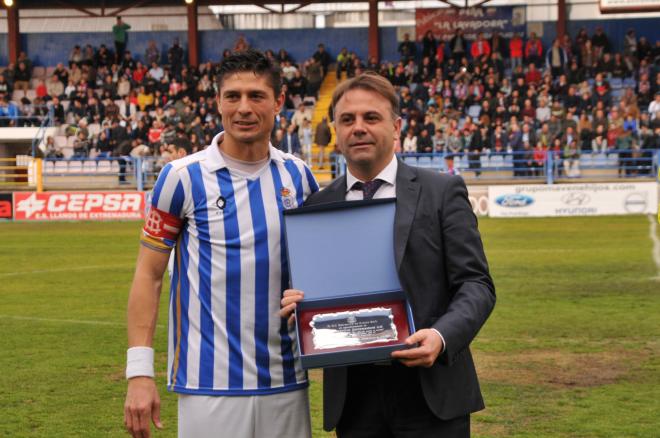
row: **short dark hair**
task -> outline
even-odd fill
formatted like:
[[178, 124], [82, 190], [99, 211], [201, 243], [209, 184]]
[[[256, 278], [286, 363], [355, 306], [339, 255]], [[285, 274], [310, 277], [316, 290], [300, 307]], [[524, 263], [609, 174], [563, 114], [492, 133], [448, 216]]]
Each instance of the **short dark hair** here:
[[273, 62], [260, 51], [252, 49], [233, 53], [222, 60], [216, 77], [218, 90], [219, 93], [225, 77], [235, 73], [246, 72], [252, 72], [257, 76], [266, 76], [274, 92], [276, 99], [281, 92], [282, 84], [281, 71], [278, 65]]
[[383, 77], [373, 72], [366, 72], [351, 79], [341, 83], [335, 90], [332, 97], [332, 101], [329, 110], [330, 119], [334, 121], [334, 112], [337, 104], [347, 91], [356, 89], [360, 89], [377, 93], [390, 102], [393, 121], [399, 117], [399, 100], [397, 97], [395, 89], [389, 81]]

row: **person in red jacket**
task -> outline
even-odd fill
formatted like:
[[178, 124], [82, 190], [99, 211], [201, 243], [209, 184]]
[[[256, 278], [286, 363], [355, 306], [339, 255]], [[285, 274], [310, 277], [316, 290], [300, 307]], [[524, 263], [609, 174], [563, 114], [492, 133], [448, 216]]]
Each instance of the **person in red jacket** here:
[[483, 33], [481, 32], [477, 35], [477, 39], [472, 43], [471, 52], [472, 58], [476, 60], [481, 58], [484, 56], [489, 57], [491, 52], [490, 44], [484, 37]]
[[520, 35], [517, 32], [509, 42], [509, 46], [511, 63], [511, 68], [513, 72], [518, 65], [522, 66], [523, 52], [523, 47], [524, 43]]
[[531, 84], [537, 84], [541, 82], [542, 78], [541, 72], [537, 69], [535, 64], [531, 63], [528, 68], [528, 70], [525, 76], [525, 81], [528, 85]]
[[533, 63], [538, 67], [542, 59], [543, 51], [541, 42], [533, 31], [532, 33], [531, 31], [530, 38], [525, 45], [525, 57], [528, 63]]

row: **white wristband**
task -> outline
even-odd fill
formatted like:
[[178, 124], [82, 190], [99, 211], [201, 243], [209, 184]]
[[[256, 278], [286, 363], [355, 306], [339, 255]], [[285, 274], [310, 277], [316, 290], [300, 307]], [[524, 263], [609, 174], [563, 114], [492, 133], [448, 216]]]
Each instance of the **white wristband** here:
[[130, 379], [134, 377], [144, 376], [154, 378], [154, 368], [153, 364], [154, 358], [154, 352], [153, 348], [147, 347], [132, 347], [127, 350], [127, 355], [126, 378]]

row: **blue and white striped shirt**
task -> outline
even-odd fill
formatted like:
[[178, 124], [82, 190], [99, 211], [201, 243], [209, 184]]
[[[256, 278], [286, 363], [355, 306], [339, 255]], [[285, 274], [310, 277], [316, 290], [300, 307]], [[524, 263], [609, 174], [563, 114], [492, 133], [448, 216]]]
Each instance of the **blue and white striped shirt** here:
[[152, 207], [143, 232], [143, 244], [158, 250], [176, 249], [170, 297], [169, 328], [168, 387], [173, 392], [212, 395], [257, 395], [297, 390], [307, 385], [306, 375], [297, 358], [295, 332], [279, 315], [281, 294], [289, 285], [287, 258], [282, 246], [283, 236], [282, 210], [302, 205], [307, 196], [319, 189], [311, 172], [300, 159], [270, 147], [270, 162], [255, 175], [248, 177], [227, 167], [217, 145], [223, 140], [221, 132], [207, 149], [168, 164], [161, 172], [153, 191]]

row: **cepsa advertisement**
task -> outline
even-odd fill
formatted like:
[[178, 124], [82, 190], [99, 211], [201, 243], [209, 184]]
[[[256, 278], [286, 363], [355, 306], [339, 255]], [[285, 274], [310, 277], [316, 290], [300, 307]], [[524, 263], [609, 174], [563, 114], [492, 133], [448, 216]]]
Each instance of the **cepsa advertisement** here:
[[546, 217], [569, 216], [618, 215], [631, 214], [656, 214], [658, 210], [658, 185], [654, 182], [646, 183], [606, 183], [578, 184], [490, 186], [488, 195], [489, 205], [489, 216], [494, 217]]
[[0, 193], [0, 219], [7, 219], [11, 220], [13, 218], [12, 209], [12, 193]]
[[44, 193], [24, 192], [14, 192], [14, 220], [105, 220], [128, 219], [144, 219], [145, 195], [141, 192], [50, 192]]

